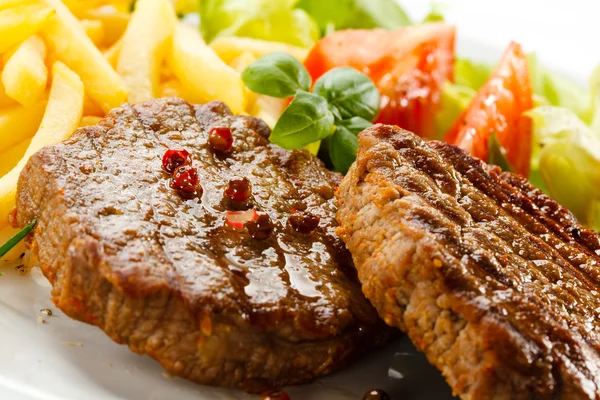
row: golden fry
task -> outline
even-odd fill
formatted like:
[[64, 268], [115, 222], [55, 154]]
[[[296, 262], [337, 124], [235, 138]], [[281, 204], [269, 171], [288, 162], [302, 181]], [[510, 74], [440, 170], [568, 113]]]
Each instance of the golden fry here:
[[0, 110], [0, 153], [7, 151], [22, 141], [32, 137], [38, 129], [42, 119], [46, 105], [46, 99], [39, 101], [31, 107], [24, 107], [20, 105], [16, 105], [6, 108]]
[[11, 106], [17, 104], [14, 100], [7, 95], [3, 84], [2, 83], [1, 78], [0, 81], [0, 109]]
[[307, 49], [283, 43], [267, 41], [258, 39], [235, 37], [220, 37], [211, 42], [210, 46], [223, 61], [229, 64], [242, 53], [249, 52], [253, 54], [257, 59], [267, 54], [275, 52], [284, 52], [289, 54], [301, 61], [305, 60], [308, 51]]
[[127, 98], [127, 90], [121, 79], [91, 40], [84, 32], [79, 22], [60, 0], [44, 0], [56, 9], [56, 14], [43, 29], [43, 34], [54, 55], [80, 76], [86, 87], [86, 91], [93, 100], [106, 112], [124, 103]]
[[62, 63], [58, 62], [53, 65], [52, 72], [52, 83], [48, 103], [40, 126], [33, 138], [23, 157], [14, 168], [0, 179], [0, 226], [6, 225], [8, 215], [15, 205], [17, 182], [20, 172], [25, 166], [30, 156], [45, 146], [54, 144], [64, 140], [70, 136], [78, 126], [82, 115], [84, 96], [84, 86], [79, 76]]
[[245, 87], [238, 72], [223, 62], [203, 40], [198, 32], [192, 28], [180, 22], [177, 26], [174, 33], [171, 53], [168, 58], [169, 65], [185, 88], [191, 102], [203, 102], [216, 99], [223, 100], [235, 114], [243, 112], [246, 104]]
[[[25, 242], [21, 241], [15, 246], [6, 254], [0, 259], [1, 261], [6, 262], [16, 260], [26, 251]], [[15, 229], [8, 225], [1, 227], [0, 230], [0, 243], [4, 243], [7, 241], [20, 231], [19, 229]]]
[[87, 35], [92, 41], [95, 45], [99, 47], [103, 45], [104, 37], [104, 29], [101, 21], [95, 20], [83, 19], [79, 21], [84, 28]]
[[25, 106], [31, 106], [41, 98], [46, 88], [48, 72], [44, 60], [46, 51], [44, 43], [39, 37], [34, 35], [30, 37], [22, 43], [10, 57], [6, 63], [1, 78], [7, 95], [21, 104]]
[[17, 45], [30, 36], [36, 33], [46, 25], [55, 13], [52, 8], [42, 4], [34, 3], [0, 10], [0, 53], [3, 53], [12, 47]]
[[173, 32], [177, 19], [172, 4], [167, 0], [138, 0], [130, 22], [123, 36], [123, 41], [117, 64], [117, 70], [122, 77], [129, 90], [129, 102], [138, 103], [158, 96], [159, 90], [159, 73], [163, 54], [168, 41]]
[[184, 89], [179, 81], [175, 79], [170, 80], [166, 81], [161, 84], [160, 97], [179, 97], [186, 98], [184, 93]]
[[0, 178], [10, 171], [19, 161], [23, 156], [29, 145], [31, 141], [31, 137], [28, 138], [13, 146], [11, 148], [0, 153]]
[[103, 117], [105, 114], [101, 107], [100, 107], [86, 94], [84, 98], [83, 115], [88, 116], [94, 116]]
[[102, 119], [102, 117], [96, 116], [83, 116], [79, 124], [80, 127], [95, 125], [99, 123]]
[[36, 0], [0, 0], [0, 10], [13, 7], [30, 4], [34, 2]]
[[105, 58], [110, 64], [113, 68], [116, 68], [118, 61], [119, 55], [122, 45], [122, 39], [120, 39], [114, 43], [111, 47], [106, 50], [103, 54]]
[[118, 11], [116, 8], [108, 7], [103, 7], [101, 8], [87, 11], [84, 15], [85, 18], [99, 21], [103, 24], [104, 38], [103, 46], [110, 46], [120, 39], [125, 31], [130, 20], [130, 13]]
[[256, 60], [256, 57], [250, 52], [243, 52], [237, 57], [231, 61], [230, 66], [241, 74], [246, 68], [251, 63]]

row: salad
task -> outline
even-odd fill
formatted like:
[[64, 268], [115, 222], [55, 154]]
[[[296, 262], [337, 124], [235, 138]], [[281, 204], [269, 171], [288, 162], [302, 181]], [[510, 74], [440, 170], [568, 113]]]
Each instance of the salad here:
[[371, 123], [396, 124], [425, 138], [443, 140], [461, 147], [484, 161], [527, 176], [533, 184], [565, 206], [583, 223], [600, 230], [600, 121], [598, 90], [600, 73], [593, 73], [588, 90], [542, 67], [534, 54], [528, 53], [516, 42], [510, 43], [496, 66], [462, 58], [455, 53], [456, 28], [443, 22], [443, 10], [435, 4], [424, 21], [412, 21], [394, 0], [347, 0], [332, 2], [312, 0], [202, 0], [200, 4], [201, 29], [207, 42], [225, 36], [242, 36], [282, 42], [309, 49], [303, 65], [283, 56], [260, 59], [249, 65], [242, 77], [250, 90], [267, 96], [293, 98], [274, 126], [272, 141], [286, 148], [299, 148], [309, 145], [331, 167], [345, 174], [354, 159], [358, 132]]

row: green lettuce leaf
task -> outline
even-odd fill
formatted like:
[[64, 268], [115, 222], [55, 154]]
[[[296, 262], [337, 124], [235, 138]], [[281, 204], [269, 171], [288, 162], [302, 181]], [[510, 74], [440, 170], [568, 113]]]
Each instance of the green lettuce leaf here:
[[532, 171], [535, 175], [540, 177], [549, 195], [566, 207], [584, 224], [598, 230], [600, 229], [600, 134], [594, 130], [578, 117], [574, 111], [563, 107], [549, 106], [541, 106], [526, 113], [533, 119], [534, 129], [534, 149], [532, 159]]
[[201, 29], [205, 38], [209, 42], [217, 37], [226, 36], [240, 36], [282, 42], [304, 47], [310, 47], [320, 36], [318, 26], [310, 15], [304, 10], [295, 8], [296, 0], [201, 0], [200, 7]]

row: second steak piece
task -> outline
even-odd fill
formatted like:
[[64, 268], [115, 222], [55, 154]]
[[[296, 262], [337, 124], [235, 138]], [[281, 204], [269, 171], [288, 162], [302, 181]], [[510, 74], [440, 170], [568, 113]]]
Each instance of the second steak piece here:
[[[334, 191], [342, 176], [327, 170], [319, 160], [306, 151], [286, 151], [268, 142], [269, 128], [259, 119], [232, 115], [220, 101], [194, 107], [180, 99], [169, 98], [115, 108], [100, 124], [79, 129], [67, 142], [45, 148], [31, 157], [21, 175], [18, 187], [17, 218], [21, 226], [38, 219], [31, 243], [32, 252], [53, 286], [53, 302], [72, 318], [98, 326], [116, 341], [158, 360], [170, 373], [202, 383], [239, 387], [249, 391], [305, 382], [342, 366], [353, 355], [385, 340], [389, 333], [361, 292], [349, 254], [336, 234]], [[162, 169], [162, 156], [169, 147], [187, 149], [202, 186], [194, 196], [170, 188], [171, 175]], [[228, 212], [249, 209], [264, 213], [271, 223], [260, 219], [246, 229], [228, 222]], [[215, 149], [210, 137], [210, 131], [231, 132], [234, 140], [228, 152]], [[298, 233], [288, 221], [295, 214], [319, 222]]]
[[416, 136], [396, 127], [379, 125], [360, 133], [357, 160], [342, 183], [339, 193], [338, 232], [352, 253], [365, 293], [388, 324], [399, 327], [443, 374], [455, 393], [464, 399], [599, 399], [600, 394], [600, 236], [579, 224], [569, 212], [535, 188], [523, 177], [503, 172], [468, 155], [456, 147], [440, 142], [424, 142]]

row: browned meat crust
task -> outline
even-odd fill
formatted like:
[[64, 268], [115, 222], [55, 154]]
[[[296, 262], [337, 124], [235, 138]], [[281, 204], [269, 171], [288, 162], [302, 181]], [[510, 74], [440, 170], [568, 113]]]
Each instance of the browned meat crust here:
[[[236, 386], [251, 391], [304, 382], [342, 366], [352, 354], [384, 341], [390, 334], [360, 290], [349, 254], [334, 233], [336, 227], [333, 191], [342, 177], [325, 169], [320, 161], [304, 151], [286, 151], [268, 143], [269, 128], [259, 119], [232, 116], [224, 104], [216, 102], [194, 107], [178, 99], [162, 99], [116, 109], [97, 126], [79, 129], [68, 142], [43, 149], [31, 158], [19, 179], [17, 206], [20, 225], [39, 219], [31, 245], [44, 273], [53, 284], [53, 300], [67, 315], [100, 327], [114, 340], [160, 361], [169, 372], [198, 382], [226, 386]], [[270, 216], [275, 225], [275, 234], [263, 241], [252, 239], [247, 232], [236, 232], [224, 222], [225, 211], [233, 207], [222, 194], [233, 177], [247, 177], [252, 183], [251, 205]], [[190, 151], [205, 191], [201, 199], [185, 200], [166, 185], [170, 176], [161, 170], [161, 157], [167, 147], [184, 147]], [[215, 126], [231, 126], [235, 145], [230, 156], [216, 154], [207, 143], [208, 131]], [[309, 235], [294, 232], [286, 222], [293, 208], [304, 209], [320, 217], [320, 226]]]
[[444, 375], [456, 394], [465, 399], [600, 399], [600, 267], [600, 236], [579, 224], [570, 213], [519, 176], [505, 173], [469, 156], [456, 147], [439, 142], [425, 143], [416, 136], [397, 127], [378, 125], [361, 133], [357, 161], [343, 181], [339, 191], [338, 232], [351, 252], [365, 293], [386, 323], [404, 330], [415, 344]]

